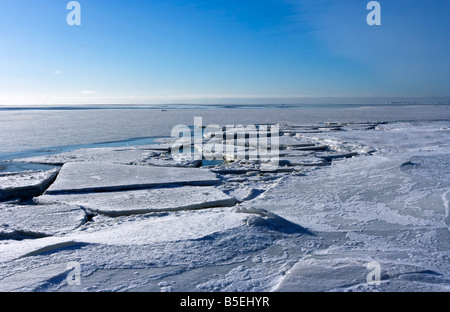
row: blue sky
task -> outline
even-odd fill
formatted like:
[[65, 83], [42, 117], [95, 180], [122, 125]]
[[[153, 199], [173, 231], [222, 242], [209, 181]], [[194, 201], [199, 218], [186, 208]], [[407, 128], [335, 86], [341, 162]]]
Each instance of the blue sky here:
[[81, 26], [69, 26], [66, 22], [68, 0], [0, 0], [0, 104], [115, 104], [194, 103], [307, 102], [314, 98], [338, 98], [345, 102], [348, 98], [448, 97], [450, 81], [450, 5], [448, 1], [433, 0], [381, 0], [381, 26], [369, 26], [366, 22], [368, 0], [260, 0], [256, 1], [234, 0], [185, 1], [155, 0], [81, 0]]

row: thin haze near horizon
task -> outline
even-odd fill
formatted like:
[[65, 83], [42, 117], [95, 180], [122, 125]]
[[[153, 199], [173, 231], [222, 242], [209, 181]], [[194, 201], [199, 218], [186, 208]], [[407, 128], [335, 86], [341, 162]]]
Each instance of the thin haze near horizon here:
[[361, 101], [374, 102], [392, 99], [436, 99], [448, 101], [450, 80], [449, 1], [399, 0], [381, 1], [381, 26], [369, 26], [366, 21], [368, 1], [336, 0], [266, 0], [252, 1], [218, 0], [198, 1], [136, 0], [132, 1], [114, 0], [79, 0], [81, 25], [68, 26], [66, 18], [71, 11], [66, 8], [68, 1], [0, 0], [0, 105], [63, 104], [155, 104], [182, 103], [253, 103], [342, 102]]

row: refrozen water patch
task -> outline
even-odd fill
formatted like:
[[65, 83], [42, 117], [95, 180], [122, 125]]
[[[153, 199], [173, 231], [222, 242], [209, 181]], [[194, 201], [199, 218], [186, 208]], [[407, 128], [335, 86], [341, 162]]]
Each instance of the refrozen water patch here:
[[8, 239], [12, 239], [24, 237], [32, 237], [36, 238], [66, 233], [71, 231], [83, 224], [87, 219], [84, 211], [79, 207], [62, 204], [54, 205], [0, 205], [0, 234], [0, 238]]
[[125, 165], [121, 165], [99, 162], [88, 162], [84, 163], [68, 163], [63, 166], [57, 179], [44, 194], [78, 193], [87, 192], [133, 190], [173, 184], [206, 186], [217, 184], [221, 181], [216, 176], [216, 175], [207, 169], [187, 168], [159, 167], [148, 167]]
[[186, 186], [180, 187], [156, 188], [145, 190], [122, 192], [92, 193], [84, 194], [58, 195], [44, 195], [34, 199], [40, 204], [62, 203], [78, 205], [90, 211], [110, 216], [114, 216], [140, 214], [155, 212], [187, 210], [226, 206], [230, 207], [235, 205], [236, 199], [213, 187]]
[[23, 199], [32, 198], [33, 196], [37, 196], [43, 193], [48, 186], [53, 182], [58, 173], [59, 169], [52, 169], [54, 170], [42, 171], [29, 171], [14, 173], [6, 173], [0, 174], [0, 201], [3, 201], [16, 198]]

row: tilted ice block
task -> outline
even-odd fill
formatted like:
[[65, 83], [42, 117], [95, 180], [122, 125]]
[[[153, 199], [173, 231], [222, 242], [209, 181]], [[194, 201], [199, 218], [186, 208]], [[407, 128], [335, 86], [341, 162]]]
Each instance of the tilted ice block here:
[[189, 185], [213, 185], [221, 182], [214, 173], [206, 169], [165, 167], [149, 167], [125, 165], [121, 165], [98, 162], [86, 162], [84, 163], [68, 163], [63, 166], [57, 179], [49, 188], [45, 194], [73, 193], [103, 191], [114, 191], [140, 189], [170, 184]]
[[279, 283], [275, 290], [279, 292], [302, 291], [328, 291], [341, 288], [348, 287], [352, 285], [362, 284], [366, 283], [366, 275], [368, 272], [365, 266], [366, 262], [356, 259], [334, 260], [317, 260], [313, 258], [308, 258], [301, 260], [291, 268]]
[[[60, 236], [51, 236], [53, 237], [48, 237], [36, 239], [18, 240], [11, 240], [6, 243], [1, 245], [0, 259], [0, 263], [4, 263], [12, 261], [16, 259], [34, 256], [38, 255], [62, 248], [72, 246], [79, 244], [71, 238]], [[4, 283], [0, 283], [1, 287]]]
[[63, 204], [58, 204], [54, 205], [0, 205], [0, 237], [9, 238], [13, 238], [22, 236], [39, 237], [51, 236], [60, 233], [66, 232], [76, 228], [85, 222], [87, 218], [85, 213], [80, 207]]
[[23, 199], [28, 198], [42, 194], [45, 190], [55, 178], [58, 173], [59, 169], [54, 169], [47, 171], [30, 171], [15, 173], [0, 174], [0, 201], [4, 201], [10, 199], [19, 198]]
[[350, 152], [348, 153], [317, 153], [316, 156], [324, 159], [325, 160], [330, 161], [334, 159], [345, 158], [350, 158], [354, 156], [356, 156], [359, 154], [356, 152]]
[[185, 186], [183, 187], [156, 188], [145, 190], [122, 192], [94, 193], [84, 194], [58, 195], [44, 195], [34, 199], [39, 204], [60, 203], [64, 203], [78, 205], [93, 212], [113, 216], [143, 214], [152, 212], [169, 211], [189, 210], [223, 206], [234, 206], [237, 200], [214, 187]]
[[35, 268], [33, 267], [28, 270], [21, 272], [15, 273], [3, 278], [0, 284], [0, 292], [25, 292], [32, 291], [33, 288], [43, 284], [49, 283], [53, 280], [58, 278], [63, 279], [68, 273], [70, 271], [65, 263], [51, 263]]
[[325, 150], [329, 147], [325, 145], [312, 145], [310, 146], [305, 146], [291, 148], [294, 150], [303, 151], [324, 150]]
[[172, 148], [177, 148], [181, 147], [179, 143], [174, 143], [172, 144], [154, 144], [142, 146], [139, 146], [138, 149], [144, 150], [157, 151], [166, 152], [170, 152]]

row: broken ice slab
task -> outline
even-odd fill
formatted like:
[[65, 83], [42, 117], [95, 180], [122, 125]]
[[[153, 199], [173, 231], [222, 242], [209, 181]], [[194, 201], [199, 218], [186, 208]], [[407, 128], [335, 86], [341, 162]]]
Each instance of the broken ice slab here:
[[301, 141], [289, 136], [281, 136], [279, 139], [279, 143], [280, 149], [295, 148], [308, 147], [315, 146], [315, 144], [310, 142]]
[[342, 130], [342, 126], [321, 126], [317, 128], [319, 129], [317, 130], [328, 131], [338, 131]]
[[286, 233], [297, 233], [314, 235], [306, 229], [299, 225], [281, 217], [274, 213], [264, 209], [253, 207], [236, 206], [233, 210], [235, 213], [246, 214], [251, 214], [247, 220], [247, 225], [252, 226], [259, 226], [268, 227]]
[[[1, 245], [0, 259], [0, 263], [4, 263], [9, 262], [16, 259], [39, 255], [47, 252], [79, 244], [72, 239], [74, 238], [68, 238], [61, 236], [51, 236], [53, 237], [48, 237], [36, 239], [28, 239], [19, 241], [15, 241], [11, 240], [6, 243]], [[0, 286], [3, 286], [3, 283], [0, 283]]]
[[4, 201], [17, 198], [22, 199], [32, 198], [33, 197], [42, 194], [45, 190], [54, 180], [58, 173], [59, 169], [54, 169], [46, 171], [29, 171], [14, 173], [4, 173], [0, 174], [0, 201]]
[[269, 138], [275, 135], [279, 135], [275, 131], [255, 130], [253, 131], [237, 131], [215, 132], [211, 132], [206, 135], [205, 138], [221, 138], [225, 140], [233, 140], [237, 139], [238, 140], [248, 138], [259, 138], [263, 137], [265, 138]]
[[122, 192], [94, 193], [82, 194], [60, 195], [45, 195], [35, 198], [35, 202], [42, 204], [63, 203], [82, 206], [83, 208], [93, 212], [115, 217], [125, 215], [131, 215], [165, 211], [175, 211], [201, 209], [213, 207], [235, 206], [236, 199], [227, 195], [218, 189], [213, 187], [187, 186], [181, 187], [157, 188], [145, 190]]
[[120, 164], [127, 164], [141, 161], [142, 160], [154, 156], [158, 156], [165, 153], [171, 152], [171, 148], [178, 145], [166, 144], [154, 144], [152, 145], [133, 147], [127, 147], [119, 148], [115, 147], [101, 148], [84, 148], [58, 154], [37, 156], [17, 159], [13, 161], [21, 162], [36, 163], [40, 164], [57, 165], [59, 166], [69, 162], [84, 162], [88, 161], [92, 162], [95, 161], [108, 162]]
[[331, 161], [336, 159], [345, 158], [350, 158], [354, 156], [356, 156], [359, 154], [356, 152], [350, 152], [348, 153], [316, 153], [316, 156], [325, 159], [323, 160]]
[[300, 291], [331, 291], [335, 289], [342, 289], [353, 285], [366, 284], [367, 280], [366, 277], [369, 272], [366, 268], [368, 262], [363, 260], [342, 258], [346, 260], [339, 259], [332, 260], [309, 257], [301, 260], [290, 269], [280, 282], [275, 291], [281, 292]]
[[122, 165], [99, 162], [85, 162], [81, 163], [68, 163], [63, 166], [55, 182], [49, 188], [45, 194], [76, 193], [84, 192], [113, 191], [140, 189], [172, 184], [185, 185], [200, 185], [204, 186], [218, 184], [220, 181], [214, 173], [206, 169], [190, 168], [162, 167], [148, 167], [140, 166]]
[[37, 238], [41, 237], [52, 236], [59, 233], [67, 232], [76, 228], [83, 224], [87, 219], [85, 212], [80, 207], [63, 204], [47, 205], [6, 205], [4, 204], [0, 206], [0, 238], [13, 239], [27, 237]]
[[376, 124], [347, 124], [345, 127], [345, 129], [352, 130], [372, 130], [374, 129], [379, 125], [375, 123]]
[[324, 166], [328, 164], [328, 161], [322, 158], [314, 157], [286, 157], [280, 160], [280, 164], [282, 164], [287, 161], [287, 165], [292, 166]]
[[14, 160], [17, 161], [45, 164], [57, 165], [61, 165], [70, 162], [99, 161], [124, 164], [139, 160], [150, 155], [155, 154], [150, 151], [142, 149], [132, 148], [84, 148], [58, 154], [37, 156]]
[[48, 264], [44, 264], [41, 266], [31, 268], [22, 272], [21, 271], [10, 274], [7, 274], [7, 276], [2, 278], [0, 285], [0, 292], [29, 292], [33, 291], [33, 287], [37, 287], [44, 284], [51, 283], [51, 281], [56, 279], [63, 280], [66, 275], [71, 271], [70, 268], [67, 268], [67, 264], [63, 263], [50, 263]]
[[303, 142], [289, 136], [281, 136], [276, 138], [269, 138], [264, 140], [254, 139], [255, 138], [248, 139], [226, 140], [223, 141], [224, 144], [228, 144], [245, 147], [262, 148], [266, 148], [269, 146], [274, 146], [278, 145], [279, 149], [284, 149], [298, 147], [306, 147], [315, 146], [314, 143], [307, 142]]
[[311, 146], [293, 147], [292, 150], [307, 151], [321, 150], [325, 150], [329, 147], [325, 145], [313, 145]]
[[301, 171], [301, 168], [288, 167], [275, 165], [270, 165], [270, 163], [266, 163], [268, 164], [263, 164], [252, 167], [243, 166], [239, 167], [220, 166], [216, 168], [210, 169], [215, 173], [223, 175], [230, 175], [237, 174], [235, 175], [247, 174], [256, 172], [256, 173], [260, 172], [261, 173], [265, 172], [268, 173], [280, 173], [297, 171]]
[[224, 149], [223, 158], [227, 161], [231, 162], [241, 160], [256, 160], [259, 158], [258, 155], [259, 152], [258, 149], [252, 148], [248, 148], [240, 146], [231, 146], [231, 148], [229, 147], [224, 147]]
[[146, 166], [152, 166], [175, 167], [200, 167], [202, 163], [201, 158], [199, 160], [195, 155], [189, 154], [185, 154], [182, 153], [178, 154], [172, 154], [171, 156], [165, 155], [151, 155], [142, 159], [128, 163], [131, 165]]
[[170, 152], [173, 147], [179, 147], [182, 145], [175, 143], [171, 144], [154, 144], [142, 146], [139, 146], [138, 149], [143, 150], [155, 151], [164, 152]]
[[214, 208], [209, 209], [190, 211], [180, 211], [151, 215], [127, 217], [121, 218], [133, 218], [133, 221], [126, 221], [107, 226], [93, 222], [88, 230], [78, 233], [72, 235], [73, 239], [79, 242], [96, 244], [138, 246], [152, 244], [192, 240], [200, 239], [214, 234], [234, 231], [241, 232], [239, 228], [245, 226], [246, 215], [231, 213], [231, 208]]
[[280, 157], [301, 157], [314, 155], [314, 151], [297, 150], [293, 149], [283, 150], [284, 154], [282, 156], [280, 153]]

